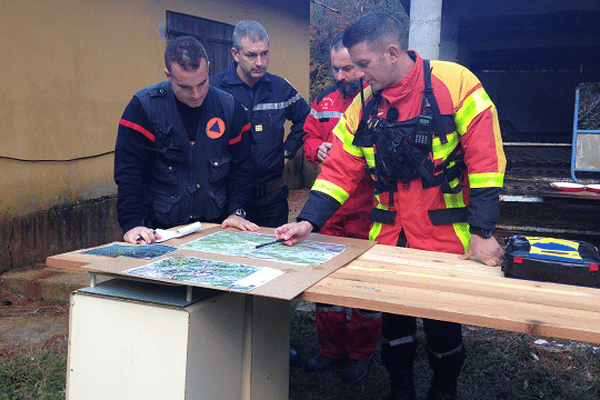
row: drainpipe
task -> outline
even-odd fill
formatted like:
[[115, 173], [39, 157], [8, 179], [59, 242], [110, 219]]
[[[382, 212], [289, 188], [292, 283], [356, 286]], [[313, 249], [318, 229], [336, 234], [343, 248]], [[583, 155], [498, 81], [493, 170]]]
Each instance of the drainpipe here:
[[442, 0], [412, 0], [410, 6], [410, 16], [409, 39], [408, 48], [415, 50], [420, 54], [422, 58], [435, 60], [439, 59], [440, 44]]

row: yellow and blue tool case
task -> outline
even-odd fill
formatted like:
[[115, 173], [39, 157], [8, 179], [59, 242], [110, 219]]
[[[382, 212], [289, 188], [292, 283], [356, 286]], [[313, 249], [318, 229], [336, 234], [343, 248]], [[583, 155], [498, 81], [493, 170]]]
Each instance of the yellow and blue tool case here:
[[505, 276], [531, 280], [544, 281], [600, 287], [600, 255], [597, 247], [587, 242], [541, 237], [532, 237], [520, 235], [513, 235], [506, 239], [507, 244], [502, 263], [502, 270]]

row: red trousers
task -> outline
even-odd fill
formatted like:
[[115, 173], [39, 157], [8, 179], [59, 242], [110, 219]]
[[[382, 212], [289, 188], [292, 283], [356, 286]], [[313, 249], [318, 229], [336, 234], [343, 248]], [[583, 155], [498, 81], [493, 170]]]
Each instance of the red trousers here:
[[325, 357], [336, 359], [348, 358], [355, 360], [363, 360], [371, 357], [378, 343], [381, 333], [382, 321], [380, 312], [352, 308], [350, 322], [347, 321], [347, 309], [343, 307], [317, 303], [316, 314], [316, 322], [319, 342], [321, 347], [320, 352]]

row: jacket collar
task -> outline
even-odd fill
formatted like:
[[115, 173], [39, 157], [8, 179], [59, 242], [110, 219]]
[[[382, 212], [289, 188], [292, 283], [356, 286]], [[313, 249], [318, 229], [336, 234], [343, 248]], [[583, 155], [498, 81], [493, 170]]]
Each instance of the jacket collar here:
[[[222, 80], [223, 83], [228, 86], [232, 86], [243, 85], [248, 86], [239, 76], [237, 73], [237, 66], [238, 64], [235, 60], [230, 63], [228, 67], [225, 71]], [[269, 78], [269, 73], [267, 72], [257, 81], [253, 87], [257, 85], [266, 85], [268, 88], [272, 82]]]
[[[387, 86], [381, 92], [383, 98], [387, 99], [391, 105], [412, 95], [422, 96], [423, 90], [423, 62], [420, 56], [414, 51], [411, 50], [407, 52], [411, 58], [415, 61], [415, 64], [409, 74], [409, 75], [400, 81]], [[418, 91], [414, 89], [418, 87]]]

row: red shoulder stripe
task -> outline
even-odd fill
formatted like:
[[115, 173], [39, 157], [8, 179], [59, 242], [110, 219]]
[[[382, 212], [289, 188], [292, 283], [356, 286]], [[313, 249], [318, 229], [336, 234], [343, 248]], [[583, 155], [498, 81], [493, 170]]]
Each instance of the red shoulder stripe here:
[[153, 134], [141, 126], [132, 122], [122, 119], [120, 119], [119, 124], [123, 126], [134, 130], [137, 131], [149, 139], [154, 143], [156, 139], [154, 134]]
[[242, 137], [242, 135], [246, 132], [250, 131], [251, 127], [251, 123], [249, 123], [243, 127], [239, 135], [235, 138], [229, 140], [228, 144], [231, 145], [232, 145], [236, 144], [241, 141]]

